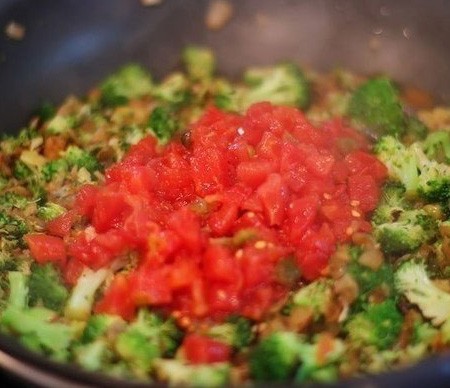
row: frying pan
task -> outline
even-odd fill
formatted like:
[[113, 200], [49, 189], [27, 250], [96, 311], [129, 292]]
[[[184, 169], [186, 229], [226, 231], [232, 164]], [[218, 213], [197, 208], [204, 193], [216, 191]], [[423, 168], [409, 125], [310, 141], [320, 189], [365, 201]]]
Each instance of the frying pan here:
[[[450, 103], [450, 83], [448, 79], [450, 63], [450, 7], [446, 0], [425, 1], [419, 0], [234, 0], [234, 17], [221, 31], [208, 31], [203, 23], [208, 0], [166, 0], [156, 7], [143, 7], [138, 0], [39, 0], [0, 0], [0, 31], [12, 20], [26, 27], [25, 38], [19, 42], [0, 35], [0, 132], [12, 133], [25, 124], [32, 111], [43, 102], [59, 103], [68, 94], [82, 95], [103, 78], [123, 64], [131, 61], [143, 63], [157, 79], [178, 67], [180, 50], [189, 42], [211, 46], [217, 54], [220, 73], [234, 78], [248, 65], [268, 64], [283, 60], [293, 60], [314, 69], [325, 70], [340, 66], [364, 74], [385, 73], [402, 83], [432, 91], [439, 102]], [[56, 364], [24, 349], [13, 339], [0, 335], [0, 353], [1, 383], [25, 383], [40, 386], [141, 386], [83, 371], [73, 366]], [[433, 357], [409, 369], [341, 382], [334, 386], [365, 387], [406, 387], [412, 384], [419, 386], [445, 387], [450, 385], [450, 355]]]

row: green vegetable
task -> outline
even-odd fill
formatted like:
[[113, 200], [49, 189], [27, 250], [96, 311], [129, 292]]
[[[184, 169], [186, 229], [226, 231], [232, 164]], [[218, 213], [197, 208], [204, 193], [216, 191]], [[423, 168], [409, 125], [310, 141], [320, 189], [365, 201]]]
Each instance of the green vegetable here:
[[406, 297], [411, 303], [416, 304], [424, 316], [430, 319], [434, 325], [439, 325], [446, 321], [450, 318], [450, 294], [443, 291], [433, 284], [426, 271], [425, 264], [421, 261], [410, 260], [401, 265], [395, 274], [395, 281], [398, 291]]
[[174, 359], [170, 360], [166, 359], [158, 359], [155, 363], [155, 367], [156, 373], [159, 379], [168, 383], [169, 386], [185, 386], [208, 387], [219, 387], [228, 386], [230, 382], [230, 375], [231, 369], [229, 363], [217, 363], [205, 365], [188, 365], [179, 360]]
[[252, 331], [252, 327], [251, 322], [247, 319], [243, 317], [237, 316], [233, 316], [226, 322], [221, 324], [215, 325], [208, 330], [208, 335], [220, 341], [232, 346], [236, 349], [241, 349], [248, 346], [253, 339], [254, 335]]
[[80, 168], [84, 168], [91, 173], [98, 171], [101, 167], [98, 161], [91, 153], [76, 146], [69, 146], [66, 150], [64, 154], [64, 158], [68, 164], [69, 168], [74, 167]]
[[189, 82], [185, 75], [181, 73], [173, 73], [169, 76], [163, 80], [163, 82], [156, 86], [153, 93], [156, 97], [164, 102], [169, 104], [173, 106], [177, 106], [188, 102], [190, 95], [189, 86]]
[[249, 361], [251, 376], [258, 381], [283, 381], [293, 376], [299, 361], [298, 343], [299, 339], [296, 333], [287, 332], [276, 332], [261, 340], [252, 351]]
[[43, 265], [36, 264], [32, 264], [28, 283], [29, 289], [29, 306], [42, 306], [55, 311], [62, 311], [69, 294], [67, 288], [63, 285], [60, 272], [55, 267], [52, 263], [48, 263]]
[[0, 212], [0, 237], [9, 240], [20, 240], [29, 230], [27, 223], [22, 219], [18, 217], [11, 216], [4, 212]]
[[173, 115], [171, 111], [166, 108], [160, 107], [156, 107], [152, 112], [150, 116], [148, 125], [154, 133], [158, 139], [166, 143], [172, 136], [178, 128], [178, 124]]
[[315, 321], [324, 315], [332, 300], [332, 282], [328, 279], [319, 279], [303, 287], [293, 295], [292, 300], [293, 306], [302, 307], [307, 307], [312, 308]]
[[379, 136], [388, 134], [395, 135], [402, 135], [405, 131], [405, 118], [402, 107], [399, 100], [398, 92], [389, 79], [382, 77], [369, 80], [359, 87], [353, 94], [350, 101], [348, 111], [349, 116], [359, 123], [368, 127], [372, 130]]
[[397, 139], [391, 136], [385, 136], [376, 144], [375, 151], [378, 157], [387, 166], [390, 177], [400, 182], [405, 186], [407, 195], [412, 196], [421, 196], [429, 201], [437, 201], [444, 202], [450, 198], [450, 166], [428, 158], [422, 149], [421, 143], [414, 143], [409, 146], [405, 146]]
[[215, 69], [216, 63], [215, 57], [213, 52], [209, 49], [203, 47], [195, 46], [187, 46], [183, 51], [182, 55], [182, 59], [187, 72], [188, 76], [194, 80], [207, 80], [212, 77]]
[[393, 345], [397, 339], [400, 332], [403, 321], [403, 317], [397, 308], [393, 300], [389, 299], [381, 303], [369, 305], [363, 311], [352, 316], [346, 326], [350, 340], [359, 346], [368, 346], [372, 345], [381, 350], [386, 349]]
[[106, 79], [101, 86], [101, 102], [106, 106], [114, 106], [126, 104], [129, 99], [140, 97], [151, 94], [153, 87], [152, 81], [150, 75], [140, 66], [136, 64], [130, 64], [123, 67]]
[[43, 206], [39, 207], [37, 211], [37, 216], [43, 220], [45, 221], [49, 221], [63, 214], [66, 210], [65, 208], [57, 204], [57, 203], [48, 202]]
[[291, 62], [270, 67], [250, 68], [244, 73], [244, 81], [249, 86], [243, 96], [243, 105], [244, 109], [254, 103], [262, 101], [268, 101], [276, 105], [286, 105], [304, 108], [308, 106], [310, 99], [310, 93], [309, 84], [300, 68]]
[[422, 148], [425, 154], [430, 160], [434, 160], [440, 163], [445, 163], [450, 164], [450, 132], [442, 130], [440, 131], [435, 131], [429, 134], [425, 139], [422, 144]]
[[2, 194], [0, 194], [0, 206], [1, 208], [10, 209], [12, 208], [23, 209], [30, 203], [29, 199], [23, 196], [13, 192], [6, 192]]

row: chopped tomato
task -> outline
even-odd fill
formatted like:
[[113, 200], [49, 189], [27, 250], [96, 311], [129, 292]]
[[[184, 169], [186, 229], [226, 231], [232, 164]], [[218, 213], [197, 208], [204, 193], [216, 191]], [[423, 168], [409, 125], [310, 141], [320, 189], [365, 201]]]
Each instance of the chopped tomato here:
[[36, 233], [26, 234], [24, 238], [30, 250], [32, 256], [38, 263], [55, 262], [60, 264], [64, 264], [67, 258], [66, 247], [63, 240], [59, 237], [44, 234]]
[[229, 345], [223, 343], [205, 336], [203, 336], [196, 334], [188, 334], [185, 338], [182, 344], [182, 348], [184, 351], [185, 356], [188, 361], [193, 364], [197, 364], [221, 362], [229, 361], [231, 354], [231, 349]]
[[69, 234], [75, 220], [75, 215], [73, 211], [68, 211], [48, 222], [46, 226], [47, 231], [52, 235], [60, 237], [63, 237]]
[[[184, 146], [177, 138], [164, 146], [158, 145], [153, 137], [145, 138], [131, 148], [123, 160], [106, 170], [106, 182], [98, 186], [84, 186], [77, 195], [74, 210], [89, 223], [85, 230], [72, 231], [69, 217], [55, 220], [46, 227], [51, 234], [65, 237], [69, 257], [65, 277], [72, 283], [83, 267], [100, 268], [128, 255], [137, 261], [128, 277], [121, 275], [113, 281], [98, 304], [97, 310], [130, 317], [138, 306], [156, 306], [166, 311], [174, 310], [197, 319], [208, 317], [219, 320], [230, 314], [240, 314], [255, 320], [262, 319], [274, 303], [287, 293], [292, 284], [280, 282], [276, 272], [280, 261], [291, 258], [303, 278], [309, 281], [322, 276], [338, 243], [349, 241], [354, 232], [371, 230], [367, 215], [377, 204], [386, 169], [368, 150], [368, 143], [361, 134], [346, 126], [342, 120], [331, 121], [318, 128], [309, 123], [304, 114], [295, 108], [274, 106], [268, 103], [259, 103], [250, 107], [245, 115], [231, 114], [209, 107], [203, 116], [188, 128], [191, 140]], [[211, 362], [208, 340], [195, 338], [185, 342], [192, 362]], [[191, 342], [200, 344], [196, 351], [191, 349]], [[36, 260], [49, 260], [41, 256], [37, 253]]]

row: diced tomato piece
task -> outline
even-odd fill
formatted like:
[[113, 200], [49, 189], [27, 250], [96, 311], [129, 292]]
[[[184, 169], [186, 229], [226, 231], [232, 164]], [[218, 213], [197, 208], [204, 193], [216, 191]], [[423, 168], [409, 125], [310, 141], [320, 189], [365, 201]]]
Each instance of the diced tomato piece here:
[[221, 362], [229, 361], [231, 354], [231, 350], [230, 346], [226, 344], [213, 339], [212, 338], [196, 334], [188, 334], [184, 339], [182, 345], [186, 359], [193, 364], [199, 364]]
[[265, 160], [254, 160], [243, 162], [238, 165], [236, 169], [237, 177], [238, 181], [242, 182], [248, 185], [253, 188], [255, 188], [262, 184], [270, 173], [275, 172], [276, 166], [272, 162]]
[[37, 262], [41, 263], [51, 262], [55, 262], [59, 264], [64, 264], [66, 260], [67, 256], [66, 249], [64, 242], [60, 237], [52, 236], [44, 234], [35, 233], [25, 235], [24, 239], [30, 249], [31, 255]]
[[217, 236], [223, 236], [228, 235], [232, 228], [238, 216], [239, 209], [237, 205], [231, 203], [229, 204], [225, 204], [217, 211], [211, 214], [208, 220], [208, 224], [210, 227], [213, 234]]
[[320, 198], [316, 195], [307, 195], [299, 198], [290, 203], [288, 211], [288, 223], [290, 242], [296, 245], [300, 242], [305, 232], [312, 224], [315, 220], [320, 206]]
[[170, 303], [172, 300], [172, 291], [169, 282], [169, 267], [161, 267], [157, 268], [149, 266], [150, 267], [142, 267], [136, 270], [130, 278], [130, 281], [132, 285], [132, 298], [135, 304], [140, 305], [161, 305]]
[[96, 205], [96, 199], [98, 191], [98, 187], [91, 185], [84, 185], [79, 191], [75, 199], [74, 208], [77, 213], [90, 219]]
[[79, 277], [83, 271], [85, 267], [85, 265], [80, 261], [74, 258], [69, 258], [64, 268], [63, 273], [64, 279], [67, 284], [73, 286], [76, 284]]
[[47, 223], [46, 228], [49, 234], [60, 237], [63, 237], [69, 234], [75, 220], [75, 216], [74, 211], [70, 210], [55, 218]]
[[218, 281], [221, 282], [230, 282], [239, 283], [240, 274], [236, 260], [228, 249], [220, 245], [210, 245], [206, 250], [203, 257], [203, 270], [206, 278], [214, 282]]
[[257, 192], [263, 204], [266, 217], [269, 225], [280, 225], [284, 222], [286, 204], [287, 200], [288, 192], [287, 188], [284, 184], [280, 175], [274, 173], [269, 175], [264, 183], [258, 187]]
[[351, 200], [359, 202], [359, 209], [360, 209], [366, 212], [373, 210], [376, 208], [380, 195], [380, 191], [379, 186], [376, 182], [372, 175], [353, 175], [348, 178], [348, 185], [349, 195]]
[[167, 220], [167, 224], [169, 228], [177, 234], [180, 239], [189, 250], [194, 251], [199, 251], [203, 244], [203, 240], [200, 228], [200, 223], [196, 214], [187, 207], [184, 207], [171, 214]]
[[132, 299], [130, 279], [126, 276], [120, 274], [115, 276], [112, 282], [107, 289], [101, 299], [96, 305], [94, 309], [96, 313], [102, 313], [115, 315], [119, 315], [124, 319], [129, 321], [134, 318], [136, 307]]

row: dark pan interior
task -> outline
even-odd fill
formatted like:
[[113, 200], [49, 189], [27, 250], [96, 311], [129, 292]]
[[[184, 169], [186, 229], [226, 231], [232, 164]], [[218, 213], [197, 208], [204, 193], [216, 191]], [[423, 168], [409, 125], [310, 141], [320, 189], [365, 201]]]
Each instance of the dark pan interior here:
[[[59, 103], [69, 93], [81, 95], [121, 64], [136, 61], [148, 66], [156, 78], [178, 67], [180, 48], [189, 43], [207, 44], [218, 54], [219, 72], [235, 77], [248, 64], [266, 64], [289, 59], [320, 70], [341, 66], [365, 74], [386, 73], [401, 82], [431, 90], [442, 102], [450, 103], [450, 83], [448, 79], [450, 63], [450, 7], [446, 0], [425, 1], [417, 0], [234, 0], [235, 13], [230, 23], [218, 32], [205, 30], [203, 19], [208, 0], [166, 0], [158, 7], [142, 7], [139, 0], [0, 0], [0, 29], [13, 20], [26, 26], [26, 37], [21, 41], [14, 41], [0, 34], [0, 132], [12, 133], [25, 123], [35, 108], [45, 101]], [[56, 365], [17, 346], [14, 340], [0, 336], [0, 365], [18, 375], [41, 385], [50, 385], [31, 372], [29, 365], [34, 365], [39, 372], [58, 378], [63, 377], [58, 386], [74, 381], [96, 385], [115, 385], [103, 377], [79, 371], [75, 367]], [[406, 387], [412, 383], [421, 386], [447, 386], [450, 379], [450, 358], [438, 357], [407, 371], [343, 383], [347, 386]], [[13, 358], [22, 361], [14, 365]]]

